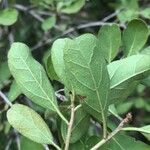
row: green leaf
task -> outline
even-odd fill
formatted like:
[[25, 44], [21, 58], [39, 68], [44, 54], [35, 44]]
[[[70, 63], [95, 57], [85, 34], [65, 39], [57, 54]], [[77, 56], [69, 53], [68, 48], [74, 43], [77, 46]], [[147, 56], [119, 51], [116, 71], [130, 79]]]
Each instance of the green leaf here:
[[20, 95], [21, 95], [22, 92], [19, 86], [16, 82], [15, 80], [14, 80], [11, 85], [8, 95], [8, 99], [12, 102]]
[[49, 9], [49, 5], [52, 5], [54, 1], [55, 0], [39, 0], [41, 1], [37, 0], [30, 0], [30, 3], [36, 6], [36, 5], [40, 5], [38, 6], [43, 7]]
[[127, 9], [123, 10], [119, 13], [118, 12], [118, 16], [117, 14], [118, 18], [120, 21], [121, 22], [123, 23], [128, 22], [136, 18], [138, 18], [138, 12], [136, 10], [125, 8]]
[[8, 61], [10, 70], [15, 79], [17, 83], [20, 87], [23, 93], [32, 100], [36, 103], [43, 107], [49, 109], [53, 109], [51, 110], [56, 111], [58, 108], [56, 100], [53, 89], [49, 82], [45, 72], [42, 66], [32, 57], [29, 49], [25, 44], [17, 42], [17, 43], [12, 44], [11, 48], [8, 54]]
[[116, 109], [117, 107], [117, 111], [119, 114], [123, 114], [129, 112], [129, 111], [132, 107], [134, 103], [135, 102], [131, 101], [126, 102], [125, 100], [125, 103], [122, 103], [118, 105], [117, 105]]
[[[93, 135], [87, 139], [85, 143], [86, 150], [89, 150], [101, 140], [102, 140], [102, 137], [99, 137], [95, 135]], [[109, 150], [107, 148], [107, 144], [102, 145], [100, 148], [96, 149], [98, 150], [105, 150], [103, 149]]]
[[64, 50], [69, 48], [70, 46], [71, 48], [72, 41], [71, 39], [65, 38], [63, 39], [59, 39], [54, 42], [51, 49], [51, 57], [54, 68], [55, 71], [61, 82], [67, 86], [68, 82], [67, 84], [67, 79], [65, 74], [66, 74], [65, 70], [64, 57]]
[[149, 75], [150, 67], [150, 57], [146, 55], [142, 55], [140, 54], [138, 55], [134, 55], [127, 58], [112, 62], [108, 66], [107, 65], [110, 78], [110, 89], [111, 89], [109, 97], [110, 97], [112, 103], [119, 101], [126, 98], [132, 91], [136, 86], [138, 82], [138, 80], [142, 79]]
[[139, 12], [140, 15], [147, 19], [150, 19], [150, 8], [146, 8], [142, 10]]
[[11, 76], [11, 74], [9, 70], [8, 64], [5, 60], [5, 62], [0, 62], [0, 89], [2, 89], [5, 85], [9, 83], [9, 81], [8, 81]]
[[107, 148], [105, 148], [100, 150], [105, 150], [109, 149], [114, 150], [149, 150], [149, 146], [144, 143], [140, 141], [137, 141], [133, 138], [132, 137], [120, 134], [118, 134], [114, 136], [111, 140], [106, 143], [107, 144]]
[[48, 127], [44, 121], [39, 114], [38, 115], [35, 111], [28, 107], [24, 105], [18, 104], [14, 104], [7, 112], [7, 118], [10, 124], [23, 135], [28, 138], [38, 143], [45, 144], [52, 144], [53, 142], [53, 138], [51, 133]]
[[109, 107], [109, 112], [113, 115], [120, 120], [122, 120], [122, 119], [119, 115], [117, 110], [114, 104], [111, 104]]
[[149, 55], [150, 57], [150, 46], [149, 46], [145, 48], [140, 52], [143, 54]]
[[8, 26], [13, 24], [17, 21], [18, 15], [18, 11], [15, 9], [9, 8], [7, 8], [3, 10], [0, 10], [0, 25], [3, 25]]
[[28, 149], [35, 150], [44, 150], [44, 146], [38, 143], [32, 141], [22, 136], [21, 139], [20, 143], [21, 149], [22, 150], [30, 150]]
[[4, 81], [9, 79], [11, 75], [9, 69], [8, 64], [5, 60], [5, 62], [1, 62], [0, 65], [0, 83]]
[[141, 20], [135, 19], [130, 22], [129, 23], [126, 29], [124, 30], [123, 35], [123, 44], [125, 48], [124, 51], [125, 55], [128, 56], [133, 55], [139, 52], [146, 42], [149, 34], [148, 33], [148, 28], [145, 22], [144, 22]]
[[109, 88], [109, 78], [106, 63], [97, 45], [98, 45], [98, 41], [96, 37], [94, 35], [90, 34], [84, 34], [73, 40], [74, 44], [72, 44], [72, 46], [67, 49], [64, 50], [65, 69], [67, 78], [75, 92], [75, 93], [85, 97], [84, 102], [87, 105], [93, 109], [101, 114], [97, 117], [101, 118], [101, 116], [104, 120], [107, 111], [109, 102], [108, 103], [107, 99]]
[[[78, 141], [86, 132], [88, 130], [90, 118], [88, 114], [81, 108], [79, 108], [76, 113], [75, 116], [74, 124], [73, 125], [72, 132], [71, 136], [70, 143], [74, 143]], [[63, 122], [61, 124], [61, 133], [64, 140], [64, 142], [67, 134], [67, 130], [68, 126]]]
[[[86, 141], [85, 144], [86, 150], [89, 150], [100, 141], [100, 137], [94, 135], [94, 136], [89, 137]], [[97, 149], [100, 150], [102, 148]]]
[[56, 22], [56, 17], [54, 14], [53, 16], [46, 19], [42, 22], [42, 28], [45, 32], [46, 31], [50, 29], [55, 26]]
[[142, 80], [142, 84], [146, 85], [146, 86], [150, 87], [150, 76], [148, 76], [148, 77]]
[[84, 145], [85, 144], [81, 141], [78, 141], [78, 142], [71, 144], [70, 143], [69, 150], [85, 150]]
[[77, 12], [84, 6], [85, 2], [85, 0], [70, 0], [72, 1], [59, 2], [57, 5], [57, 11], [68, 14], [76, 13]]
[[118, 53], [121, 42], [121, 33], [119, 27], [115, 24], [111, 24], [113, 25], [108, 25], [102, 26], [98, 34], [98, 40], [100, 49], [102, 52], [105, 58], [109, 63], [114, 59], [117, 54]]
[[47, 109], [57, 112], [60, 117], [67, 122], [60, 112], [58, 108], [58, 107], [55, 95], [52, 87], [46, 75], [45, 71], [41, 65], [41, 64], [36, 61], [31, 55], [31, 53], [29, 49], [26, 45], [22, 43], [17, 42], [13, 44], [12, 45], [10, 51], [9, 49], [8, 58], [9, 67], [11, 71], [11, 72], [17, 83], [20, 87], [22, 92], [28, 97], [35, 103]]
[[54, 69], [54, 67], [52, 61], [51, 54], [51, 50], [48, 50], [44, 55], [43, 59], [46, 70], [46, 71], [48, 75], [51, 80], [55, 80], [59, 81], [59, 78], [56, 73]]
[[150, 134], [141, 133], [148, 139], [146, 140], [150, 141]]
[[139, 9], [139, 5], [137, 0], [121, 0], [122, 6], [123, 6], [130, 9], [137, 10]]
[[[146, 85], [146, 86], [150, 87], [150, 76], [146, 77], [146, 78], [142, 80], [142, 84]], [[149, 46], [145, 48], [140, 52], [143, 54], [149, 55], [150, 57], [150, 46]]]
[[133, 19], [138, 18], [139, 5], [137, 0], [121, 0], [122, 5], [121, 3], [119, 10], [120, 9], [122, 10], [117, 14], [118, 18], [119, 19], [121, 23], [126, 23], [124, 22], [131, 21]]

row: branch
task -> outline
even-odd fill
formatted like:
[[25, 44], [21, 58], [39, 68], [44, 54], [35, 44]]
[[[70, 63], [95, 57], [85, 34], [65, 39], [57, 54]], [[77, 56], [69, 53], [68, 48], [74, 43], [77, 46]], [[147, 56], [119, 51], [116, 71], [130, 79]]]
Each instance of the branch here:
[[69, 121], [67, 134], [65, 144], [65, 149], [63, 150], [69, 150], [69, 146], [71, 135], [73, 125], [75, 113], [74, 108], [75, 108], [74, 104], [75, 94], [73, 90], [71, 97], [71, 114], [70, 121]]
[[[95, 21], [96, 22], [92, 22], [79, 25], [75, 27], [72, 27], [65, 31], [60, 35], [55, 37], [52, 39], [47, 39], [46, 41], [42, 40], [37, 44], [31, 48], [32, 51], [42, 47], [43, 46], [48, 45], [46, 44], [50, 44], [58, 38], [60, 38], [77, 30], [83, 29], [86, 28], [100, 26], [106, 25], [110, 25], [113, 23], [109, 22]], [[117, 25], [123, 28], [125, 28], [125, 25], [123, 24], [119, 24]]]
[[81, 109], [82, 105], [80, 104], [78, 105], [74, 108], [75, 113], [80, 107]]
[[2, 97], [5, 102], [6, 103], [11, 107], [13, 105], [8, 99], [2, 92], [1, 90], [0, 92], [0, 97]]
[[22, 5], [16, 4], [15, 3], [14, 7], [19, 10], [25, 12], [29, 13], [31, 15], [40, 22], [43, 22], [45, 20], [33, 10], [29, 10], [31, 9]]
[[130, 114], [129, 112], [126, 116], [126, 118], [121, 121], [121, 122], [115, 130], [110, 133], [106, 139], [103, 139], [93, 147], [89, 150], [96, 150], [104, 144], [114, 136], [122, 129], [125, 124], [129, 122], [132, 118], [131, 112]]
[[103, 22], [105, 22], [118, 15], [122, 10], [123, 9], [118, 9], [120, 10], [117, 10], [113, 13], [109, 15], [102, 19]]

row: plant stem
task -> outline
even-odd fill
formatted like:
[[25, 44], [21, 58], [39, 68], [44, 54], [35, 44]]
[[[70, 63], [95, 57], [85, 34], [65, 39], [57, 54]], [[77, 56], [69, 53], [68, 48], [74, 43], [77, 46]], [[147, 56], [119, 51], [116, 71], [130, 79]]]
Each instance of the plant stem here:
[[107, 135], [107, 128], [106, 119], [104, 113], [102, 111], [102, 116], [103, 128], [103, 138], [106, 139]]
[[5, 102], [6, 103], [11, 107], [13, 105], [3, 93], [4, 92], [0, 91], [0, 97], [2, 97]]
[[106, 139], [103, 138], [102, 140], [93, 147], [89, 150], [96, 150], [104, 144], [114, 136], [123, 128], [124, 124], [128, 123], [132, 118], [132, 116], [129, 112], [126, 116], [126, 118], [121, 121], [121, 122], [116, 129], [109, 134]]
[[58, 114], [63, 121], [68, 125], [70, 123], [68, 121], [63, 115], [60, 111], [57, 111]]
[[53, 142], [52, 141], [52, 145], [58, 150], [62, 150], [60, 147]]
[[82, 105], [80, 104], [74, 108], [75, 113], [81, 106], [82, 108]]
[[72, 128], [74, 120], [75, 113], [74, 108], [75, 107], [74, 104], [75, 94], [73, 90], [71, 97], [71, 114], [70, 121], [69, 121], [67, 134], [65, 144], [65, 149], [63, 150], [69, 150], [69, 145], [71, 136]]

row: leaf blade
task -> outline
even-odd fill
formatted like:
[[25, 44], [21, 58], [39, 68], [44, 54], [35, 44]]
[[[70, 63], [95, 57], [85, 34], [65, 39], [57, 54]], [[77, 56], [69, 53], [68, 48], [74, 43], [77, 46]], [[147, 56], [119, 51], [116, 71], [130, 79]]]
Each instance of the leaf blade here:
[[[146, 55], [142, 55], [140, 54], [138, 55], [134, 55], [127, 58], [121, 60], [115, 61], [111, 63], [108, 66], [107, 65], [110, 78], [110, 96], [109, 96], [112, 102], [112, 103], [118, 101], [123, 98], [124, 99], [129, 95], [136, 86], [138, 84], [138, 80], [145, 78], [143, 77], [149, 75], [150, 65], [150, 57]], [[127, 90], [128, 89], [130, 90]]]
[[17, 21], [18, 15], [18, 11], [15, 9], [10, 8], [6, 8], [6, 9], [0, 11], [0, 24], [6, 26], [12, 25], [13, 24]]
[[[94, 35], [90, 34], [84, 34], [74, 40], [74, 44], [64, 52], [64, 59], [65, 63], [66, 75], [69, 80], [71, 85], [77, 94], [81, 95], [86, 97], [84, 101], [84, 103], [85, 103], [94, 109], [103, 114], [102, 117], [104, 119], [105, 114], [107, 110], [107, 104], [108, 106], [107, 100], [107, 96], [109, 89], [109, 77], [107, 73], [106, 63], [99, 50], [97, 46], [97, 39]], [[104, 92], [99, 92], [102, 91]]]
[[41, 117], [41, 116], [36, 113], [35, 111], [28, 107], [24, 105], [20, 104], [14, 104], [7, 112], [7, 118], [10, 124], [16, 129], [23, 135], [28, 138], [38, 143], [45, 144], [50, 144], [54, 143], [52, 142], [53, 140], [52, 135], [48, 127], [44, 121]]
[[118, 53], [121, 42], [121, 33], [119, 27], [115, 24], [111, 24], [113, 25], [108, 25], [102, 26], [100, 30], [99, 29], [98, 37], [99, 45], [102, 52], [104, 56], [108, 63], [110, 63], [114, 58], [117, 54]]
[[133, 55], [139, 52], [146, 42], [149, 34], [148, 33], [148, 28], [145, 22], [141, 20], [137, 19], [135, 19], [130, 22], [129, 23], [126, 29], [124, 30], [123, 35], [123, 41], [125, 49], [124, 50], [125, 56], [128, 56]]
[[[24, 44], [20, 43], [16, 43], [12, 44], [11, 48], [8, 54], [8, 61], [10, 70], [16, 81], [21, 88], [24, 94], [28, 96], [30, 98], [36, 103], [39, 104], [45, 108], [50, 109], [46, 106], [47, 104], [51, 109], [51, 104], [53, 102], [56, 108], [57, 106], [56, 100], [55, 98], [52, 87], [51, 87], [50, 83], [49, 83], [44, 70], [42, 66], [36, 61], [32, 58], [28, 47]], [[46, 105], [41, 102], [38, 100], [39, 98], [43, 100], [46, 104]], [[47, 91], [45, 87], [50, 87], [49, 88], [49, 92]], [[46, 86], [44, 87], [42, 82], [46, 82], [43, 84]], [[52, 93], [49, 95], [45, 94], [47, 93]], [[54, 110], [55, 112], [55, 110], [52, 106], [52, 110]], [[36, 93], [34, 92], [36, 89]], [[47, 101], [44, 100], [48, 100], [48, 104]], [[39, 75], [40, 72], [40, 77]]]

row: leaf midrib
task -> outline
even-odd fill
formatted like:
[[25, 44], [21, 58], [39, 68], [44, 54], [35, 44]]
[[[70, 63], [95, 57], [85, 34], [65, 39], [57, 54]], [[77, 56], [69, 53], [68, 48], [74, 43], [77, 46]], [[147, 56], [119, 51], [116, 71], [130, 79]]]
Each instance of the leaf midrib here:
[[55, 105], [54, 102], [53, 104], [51, 100], [44, 90], [41, 85], [36, 78], [32, 72], [27, 64], [21, 56], [20, 58], [23, 62], [27, 68], [28, 70], [31, 74], [35, 81], [39, 86], [42, 91], [47, 98], [47, 99], [51, 104], [56, 111], [58, 112], [59, 111]]
[[117, 141], [115, 137], [112, 137], [112, 138], [119, 147], [123, 150], [125, 150], [123, 146], [122, 148], [122, 145]]
[[[49, 137], [45, 136], [46, 135], [42, 133], [44, 132], [40, 132], [42, 131], [37, 127], [39, 126], [36, 126], [35, 122], [32, 116], [32, 113], [30, 111], [30, 115], [35, 127], [41, 134], [41, 136], [42, 134], [44, 138], [45, 137], [48, 141], [52, 142], [51, 138], [50, 140]], [[47, 132], [49, 132], [49, 130], [46, 125], [45, 126], [44, 124], [45, 128], [47, 128]], [[37, 117], [41, 120], [41, 119], [38, 115]], [[45, 123], [45, 122], [44, 121], [44, 123]], [[51, 135], [50, 134], [50, 136], [51, 136]]]
[[102, 113], [103, 113], [103, 108], [101, 102], [100, 95], [98, 89], [97, 85], [96, 87], [96, 82], [92, 72], [89, 66], [89, 70], [94, 84], [96, 93], [99, 103]]
[[109, 54], [108, 63], [112, 62], [111, 61], [112, 53], [112, 39], [111, 41], [112, 37], [111, 32], [109, 27], [109, 33], [110, 31], [109, 38], [110, 43], [109, 46]]
[[133, 77], [145, 72], [149, 70], [150, 70], [150, 69], [145, 69], [147, 70], [144, 70], [140, 72], [139, 71], [136, 75], [135, 73], [134, 75], [124, 79], [124, 80], [121, 81], [110, 87], [110, 89], [112, 89], [117, 86], [121, 84], [127, 80]]
[[78, 128], [77, 127], [80, 123], [80, 122], [86, 118], [87, 117], [89, 116], [85, 115], [83, 115], [85, 116], [81, 118], [76, 125], [72, 128], [72, 132], [76, 129], [74, 128]]
[[[135, 73], [135, 70], [134, 72], [134, 74], [129, 76], [130, 77], [125, 78], [119, 82], [112, 86], [110, 86], [110, 89], [112, 89], [120, 84], [121, 84], [127, 80], [138, 75], [147, 71], [150, 70], [149, 68], [144, 70], [143, 70]], [[137, 63], [137, 62], [141, 60], [143, 57], [142, 55], [138, 60], [137, 59], [134, 65], [134, 66], [134, 71]], [[116, 68], [114, 73], [110, 80], [112, 79], [115, 73], [118, 69], [123, 63], [121, 64]]]
[[[135, 35], [135, 36], [134, 36], [132, 44], [129, 50], [128, 56], [130, 56], [132, 54], [133, 50], [133, 46], [135, 45], [136, 34]], [[135, 32], [136, 33], [137, 32], [137, 28]]]

